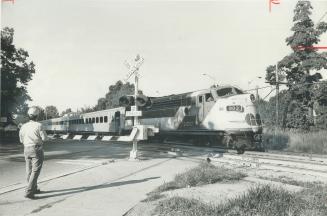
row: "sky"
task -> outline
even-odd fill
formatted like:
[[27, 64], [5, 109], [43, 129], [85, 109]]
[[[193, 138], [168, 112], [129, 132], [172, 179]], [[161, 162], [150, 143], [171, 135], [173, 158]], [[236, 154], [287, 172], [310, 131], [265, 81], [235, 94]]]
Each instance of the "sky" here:
[[[48, 105], [55, 105], [60, 112], [68, 108], [76, 109], [87, 106], [94, 106], [99, 98], [104, 96], [108, 91], [108, 87], [125, 78], [129, 72], [123, 62], [132, 61], [138, 53], [145, 59], [140, 69], [140, 87], [146, 95], [157, 96], [187, 92], [210, 87], [214, 83], [236, 85], [243, 89], [251, 89], [268, 85], [264, 83], [265, 71], [268, 65], [273, 65], [291, 52], [290, 48], [286, 46], [285, 39], [292, 34], [291, 29], [296, 0], [279, 0], [280, 4], [274, 4], [269, 12], [269, 0], [227, 0], [205, 1], [156, 1], [66, 0], [16, 0], [12, 2], [1, 2], [1, 25], [15, 28], [14, 45], [28, 51], [30, 60], [36, 64], [36, 72], [28, 85], [28, 91], [33, 100], [29, 104], [44, 107]], [[316, 23], [327, 11], [327, 2], [323, 0], [312, 0], [313, 11], [312, 18]], [[321, 36], [320, 46], [327, 46], [327, 34]], [[259, 90], [261, 97], [265, 97], [270, 89]], [[327, 72], [323, 70], [322, 75], [326, 80]], [[327, 22], [327, 15], [322, 20]]]

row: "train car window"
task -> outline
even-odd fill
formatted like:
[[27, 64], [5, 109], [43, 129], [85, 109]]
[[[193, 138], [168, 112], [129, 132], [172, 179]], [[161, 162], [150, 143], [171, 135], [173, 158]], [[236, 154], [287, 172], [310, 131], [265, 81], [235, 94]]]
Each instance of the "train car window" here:
[[217, 90], [217, 93], [219, 97], [229, 96], [230, 95], [234, 94], [233, 92], [233, 88], [229, 87], [228, 88], [224, 88]]
[[85, 123], [83, 118], [82, 120], [81, 118], [81, 124], [84, 124]]
[[93, 116], [92, 121], [92, 123], [95, 123], [95, 118]]
[[213, 97], [211, 93], [207, 93], [206, 95], [205, 93], [205, 98], [206, 102], [209, 102], [214, 101]]
[[88, 121], [89, 123], [90, 125], [92, 123], [92, 119], [90, 117]]
[[85, 118], [85, 123], [88, 124], [88, 118]]
[[99, 123], [99, 117], [96, 117], [96, 123]]
[[186, 105], [191, 105], [192, 101], [192, 98], [190, 97], [189, 96], [186, 100]]
[[107, 123], [108, 121], [108, 116], [104, 116], [104, 122]]
[[202, 104], [203, 98], [203, 96], [199, 96], [199, 100], [198, 98], [200, 104], [201, 102]]
[[103, 117], [101, 115], [100, 119], [100, 123], [103, 123]]

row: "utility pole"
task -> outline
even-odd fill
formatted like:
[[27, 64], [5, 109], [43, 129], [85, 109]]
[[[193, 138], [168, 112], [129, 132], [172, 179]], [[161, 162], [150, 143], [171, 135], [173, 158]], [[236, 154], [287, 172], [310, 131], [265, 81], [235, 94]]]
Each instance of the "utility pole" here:
[[278, 144], [279, 140], [277, 135], [277, 131], [279, 123], [279, 86], [278, 69], [278, 63], [276, 63], [275, 77], [276, 79], [276, 117], [275, 134], [275, 144]]
[[2, 91], [1, 86], [1, 80], [2, 68], [0, 68], [0, 125], [1, 123], [1, 116], [2, 118], [1, 111], [1, 96], [2, 94], [1, 91], [2, 93], [1, 89]]
[[258, 93], [259, 86], [257, 84], [255, 89], [256, 91], [256, 100], [259, 100], [259, 91]]
[[275, 77], [276, 75], [276, 127], [278, 127], [279, 119], [279, 85], [278, 70], [278, 62], [276, 65]]

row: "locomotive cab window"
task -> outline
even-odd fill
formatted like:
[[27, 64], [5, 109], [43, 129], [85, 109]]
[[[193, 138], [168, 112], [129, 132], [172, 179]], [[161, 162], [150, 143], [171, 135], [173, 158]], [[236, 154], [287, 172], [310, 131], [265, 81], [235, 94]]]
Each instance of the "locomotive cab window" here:
[[207, 93], [206, 95], [205, 93], [205, 98], [206, 102], [210, 102], [215, 100], [214, 99], [211, 93]]
[[243, 91], [237, 88], [234, 88], [235, 92], [238, 94], [244, 94]]
[[219, 97], [222, 97], [232, 95], [234, 94], [233, 89], [234, 88], [229, 87], [228, 88], [224, 88], [217, 90], [217, 93]]

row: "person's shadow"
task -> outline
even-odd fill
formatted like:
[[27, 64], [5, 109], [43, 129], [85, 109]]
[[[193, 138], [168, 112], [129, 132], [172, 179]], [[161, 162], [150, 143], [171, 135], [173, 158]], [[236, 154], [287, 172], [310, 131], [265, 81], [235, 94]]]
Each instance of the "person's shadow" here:
[[[132, 180], [109, 183], [106, 183], [98, 185], [86, 187], [81, 187], [62, 189], [58, 190], [42, 191], [37, 197], [37, 199], [41, 199], [59, 196], [69, 195], [70, 194], [79, 193], [87, 191], [101, 189], [105, 188], [114, 187], [130, 184], [135, 184], [143, 182], [154, 179], [157, 179], [161, 177], [149, 177], [151, 178], [146, 178], [138, 180]], [[56, 194], [47, 195], [43, 195], [48, 193], [54, 193]], [[59, 192], [61, 193], [56, 193]]]

